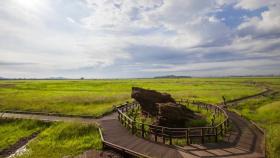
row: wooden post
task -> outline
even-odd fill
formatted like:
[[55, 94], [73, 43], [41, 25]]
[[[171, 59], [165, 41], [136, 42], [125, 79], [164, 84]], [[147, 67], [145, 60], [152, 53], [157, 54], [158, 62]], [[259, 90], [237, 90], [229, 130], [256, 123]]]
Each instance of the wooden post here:
[[220, 127], [221, 131], [220, 132], [222, 137], [223, 135], [223, 124], [221, 124]]
[[226, 120], [227, 124], [227, 128], [229, 128], [229, 119]]
[[124, 119], [124, 126], [127, 127], [127, 120], [125, 116]]
[[144, 124], [142, 122], [141, 126], [141, 130], [142, 138], [144, 138]]
[[187, 129], [186, 134], [187, 144], [189, 145], [190, 144], [189, 135], [189, 129]]
[[121, 118], [120, 114], [121, 115], [119, 111], [118, 112], [118, 120], [121, 121], [120, 116]]
[[165, 139], [164, 128], [162, 128], [162, 134], [163, 144], [165, 144]]
[[169, 144], [172, 145], [172, 136], [173, 135], [169, 134]]
[[155, 142], [157, 142], [157, 128], [156, 128], [154, 136], [155, 136]]
[[[210, 132], [211, 128], [207, 128], [207, 130], [206, 134], [211, 134], [211, 130]], [[208, 137], [208, 142], [212, 141], [211, 140], [211, 137], [209, 135]]]
[[201, 141], [203, 145], [204, 143], [204, 128], [201, 128]]
[[217, 144], [218, 140], [218, 131], [216, 127], [215, 129], [215, 141]]
[[136, 133], [135, 132], [135, 121], [132, 121], [132, 134]]
[[225, 96], [222, 96], [223, 101], [223, 105], [226, 106], [226, 100]]

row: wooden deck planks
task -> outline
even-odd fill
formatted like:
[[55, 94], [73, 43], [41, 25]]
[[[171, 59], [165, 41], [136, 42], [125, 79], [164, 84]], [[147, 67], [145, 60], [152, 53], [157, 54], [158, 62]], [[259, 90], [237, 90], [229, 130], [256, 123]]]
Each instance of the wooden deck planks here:
[[115, 144], [123, 147], [151, 157], [164, 158], [181, 158], [186, 157], [186, 158], [210, 156], [211, 157], [252, 157], [256, 156], [259, 157], [263, 157], [262, 154], [256, 152], [261, 152], [262, 134], [257, 130], [245, 119], [240, 117], [234, 113], [229, 112], [233, 123], [235, 124], [234, 129], [229, 135], [228, 133], [228, 138], [225, 143], [218, 144], [210, 146], [204, 145], [193, 145], [194, 148], [190, 150], [187, 149], [182, 151], [163, 144], [156, 143], [148, 140], [143, 139], [134, 135], [129, 131], [116, 119], [101, 121], [100, 123], [103, 129], [104, 135], [105, 140]]
[[147, 155], [147, 156], [165, 158], [182, 158], [183, 156], [175, 149], [174, 149], [162, 144], [158, 144], [138, 137], [134, 135], [133, 135], [116, 120], [112, 119], [113, 120], [108, 120], [100, 122], [101, 125], [103, 129], [103, 134], [104, 140], [108, 141], [128, 149]]

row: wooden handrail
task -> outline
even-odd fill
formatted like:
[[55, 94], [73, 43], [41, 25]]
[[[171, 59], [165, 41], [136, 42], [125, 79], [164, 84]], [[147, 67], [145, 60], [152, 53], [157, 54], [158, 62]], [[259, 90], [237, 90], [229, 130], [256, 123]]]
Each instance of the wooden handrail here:
[[[186, 136], [187, 142], [190, 142], [189, 138], [194, 137], [203, 137], [201, 140], [202, 142], [206, 141], [204, 137], [214, 136], [215, 136], [215, 141], [217, 142], [218, 135], [224, 136], [223, 135], [225, 131], [226, 133], [226, 129], [228, 125], [228, 121], [229, 117], [224, 109], [218, 106], [201, 102], [192, 101], [186, 100], [181, 100], [176, 102], [181, 103], [187, 103], [187, 104], [191, 103], [199, 108], [205, 108], [205, 109], [214, 111], [215, 113], [222, 114], [224, 115], [225, 119], [218, 124], [214, 126], [199, 127], [179, 128], [174, 128], [155, 125], [148, 124], [134, 120], [125, 114], [125, 112], [138, 106], [139, 106], [139, 104], [135, 102], [130, 103], [128, 102], [117, 107], [117, 113], [118, 111], [120, 121], [130, 130], [131, 129], [133, 134], [137, 134], [140, 130], [140, 134], [145, 138], [145, 134], [151, 134], [154, 136], [156, 143], [158, 139], [158, 137], [162, 137], [163, 139], [163, 143], [165, 142], [165, 138], [169, 138], [170, 140], [170, 144], [172, 144], [172, 138], [176, 138], [185, 136], [187, 132], [188, 136], [187, 138]], [[196, 132], [200, 130], [200, 134], [191, 134], [192, 132]], [[149, 127], [146, 130], [145, 127]], [[208, 132], [211, 131], [213, 132]]]

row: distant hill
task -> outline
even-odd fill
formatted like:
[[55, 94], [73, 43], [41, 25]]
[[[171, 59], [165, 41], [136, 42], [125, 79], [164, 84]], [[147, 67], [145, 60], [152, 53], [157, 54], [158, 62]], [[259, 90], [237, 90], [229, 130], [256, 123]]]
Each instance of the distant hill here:
[[0, 76], [0, 80], [3, 80], [7, 78], [5, 78]]
[[171, 75], [168, 75], [164, 76], [157, 76], [153, 78], [191, 78], [191, 76], [181, 76]]
[[50, 80], [64, 80], [68, 78], [62, 77], [48, 77], [50, 78], [45, 78], [43, 79]]

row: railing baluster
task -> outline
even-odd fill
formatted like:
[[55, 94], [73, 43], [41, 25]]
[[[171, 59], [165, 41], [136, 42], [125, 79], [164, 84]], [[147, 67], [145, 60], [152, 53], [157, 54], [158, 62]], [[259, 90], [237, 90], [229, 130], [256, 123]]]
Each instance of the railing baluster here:
[[142, 122], [141, 127], [141, 133], [143, 139], [144, 137], [144, 124]]
[[162, 128], [162, 134], [163, 144], [165, 144], [165, 130], [164, 129], [166, 128]]
[[204, 144], [204, 128], [201, 128], [201, 143]]
[[186, 136], [187, 144], [189, 145], [190, 144], [189, 135], [189, 129], [187, 129], [186, 132]]
[[217, 144], [218, 140], [218, 131], [216, 126], [215, 128], [215, 141]]

